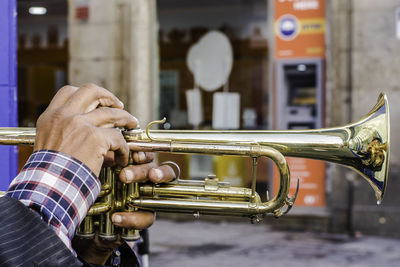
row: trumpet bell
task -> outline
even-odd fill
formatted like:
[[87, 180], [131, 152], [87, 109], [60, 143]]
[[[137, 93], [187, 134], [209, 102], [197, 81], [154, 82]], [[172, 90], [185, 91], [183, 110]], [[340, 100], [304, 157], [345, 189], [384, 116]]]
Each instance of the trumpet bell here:
[[353, 137], [349, 142], [349, 147], [351, 150], [359, 160], [354, 164], [352, 164], [352, 168], [362, 175], [370, 184], [374, 190], [379, 205], [382, 200], [387, 187], [390, 152], [390, 124], [389, 105], [386, 95], [382, 93], [379, 97], [377, 103], [369, 113], [357, 123], [349, 126], [349, 130], [353, 132]]

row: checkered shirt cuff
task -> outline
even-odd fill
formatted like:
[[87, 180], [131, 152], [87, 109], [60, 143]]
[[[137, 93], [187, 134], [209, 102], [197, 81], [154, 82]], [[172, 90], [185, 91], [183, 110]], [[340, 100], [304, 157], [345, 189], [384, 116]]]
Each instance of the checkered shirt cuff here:
[[63, 153], [49, 150], [40, 150], [34, 152], [30, 157], [27, 162], [18, 175], [11, 183], [6, 195], [20, 200], [23, 204], [39, 214], [46, 223], [55, 230], [57, 234], [70, 250], [74, 253], [71, 244], [75, 231], [86, 215], [88, 210], [96, 199], [100, 191], [101, 185], [95, 174], [85, 165], [82, 162]]

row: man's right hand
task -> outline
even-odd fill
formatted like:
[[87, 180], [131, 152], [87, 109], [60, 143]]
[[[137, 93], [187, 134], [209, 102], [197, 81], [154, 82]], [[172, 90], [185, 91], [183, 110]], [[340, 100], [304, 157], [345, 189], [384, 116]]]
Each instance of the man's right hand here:
[[93, 84], [87, 84], [79, 88], [71, 86], [66, 86], [60, 89], [51, 102], [49, 106], [39, 118], [37, 122], [37, 130], [34, 151], [44, 149], [53, 150], [65, 153], [81, 161], [86, 165], [98, 176], [107, 153], [111, 151], [114, 152], [114, 160], [117, 165], [124, 166], [128, 163], [129, 149], [120, 131], [114, 127], [136, 128], [138, 124], [138, 120], [127, 112], [123, 110], [123, 103], [111, 93], [105, 89]]

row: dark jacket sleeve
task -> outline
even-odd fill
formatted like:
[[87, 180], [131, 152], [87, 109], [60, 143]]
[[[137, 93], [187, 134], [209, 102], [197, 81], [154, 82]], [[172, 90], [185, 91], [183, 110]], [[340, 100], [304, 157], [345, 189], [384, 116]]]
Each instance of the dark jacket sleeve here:
[[21, 266], [82, 266], [82, 264], [71, 252], [51, 228], [42, 221], [40, 217], [16, 199], [4, 196], [0, 198], [0, 266], [13, 266], [11, 267]]

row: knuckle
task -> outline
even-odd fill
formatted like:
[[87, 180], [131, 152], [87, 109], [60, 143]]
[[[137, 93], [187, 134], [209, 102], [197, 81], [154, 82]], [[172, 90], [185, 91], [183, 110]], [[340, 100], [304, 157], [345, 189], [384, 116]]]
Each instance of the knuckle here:
[[151, 168], [147, 167], [148, 168], [143, 168], [141, 169], [141, 173], [142, 177], [148, 177], [149, 172]]
[[57, 110], [50, 112], [46, 110], [46, 111], [41, 114], [37, 121], [37, 127], [40, 127], [47, 124], [52, 125], [57, 125], [61, 123], [62, 123], [65, 118], [65, 112], [61, 109], [57, 109]]
[[92, 83], [85, 83], [85, 84], [81, 86], [81, 88], [86, 89], [93, 90], [99, 88], [96, 84]]
[[36, 123], [36, 126], [40, 128], [41, 127], [43, 126], [46, 120], [45, 117], [46, 117], [46, 113], [42, 113], [39, 117]]
[[107, 121], [108, 123], [112, 121], [112, 119], [110, 115], [111, 111], [108, 110], [108, 107], [98, 107], [95, 111], [97, 117], [107, 118]]
[[78, 89], [75, 87], [70, 85], [66, 85], [62, 87], [58, 90], [61, 91], [75, 91]]
[[109, 137], [114, 139], [116, 143], [117, 143], [122, 146], [124, 143], [125, 142], [124, 139], [123, 135], [121, 131], [115, 128], [112, 128], [110, 132], [111, 132]]
[[108, 115], [108, 118], [109, 116], [111, 120], [113, 120], [118, 119], [120, 114], [118, 109], [107, 107], [101, 107], [101, 110], [104, 115]]
[[152, 162], [154, 159], [154, 153], [152, 152], [145, 152], [146, 158], [148, 161]]
[[62, 108], [60, 108], [58, 109], [53, 112], [52, 111], [51, 117], [55, 119], [56, 120], [61, 120], [67, 117], [68, 112], [64, 109]]
[[148, 168], [150, 169], [154, 168], [158, 168], [158, 166], [155, 162], [152, 162], [148, 163]]

